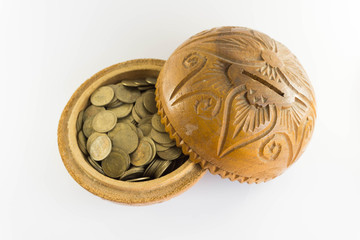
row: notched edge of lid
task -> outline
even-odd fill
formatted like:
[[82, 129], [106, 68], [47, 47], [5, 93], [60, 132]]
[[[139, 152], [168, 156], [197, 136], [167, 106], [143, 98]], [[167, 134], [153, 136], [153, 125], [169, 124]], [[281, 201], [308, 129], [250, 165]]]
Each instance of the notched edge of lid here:
[[244, 177], [238, 174], [233, 173], [226, 171], [203, 159], [187, 144], [183, 140], [176, 131], [170, 122], [166, 114], [160, 99], [160, 83], [159, 79], [161, 78], [161, 73], [160, 71], [155, 87], [155, 95], [156, 105], [158, 109], [158, 113], [161, 118], [161, 122], [165, 127], [166, 132], [169, 133], [171, 139], [175, 140], [177, 146], [182, 148], [182, 152], [186, 155], [188, 155], [190, 160], [196, 163], [199, 163], [203, 169], [208, 169], [211, 174], [216, 175], [220, 175], [221, 178], [227, 178], [233, 181], [237, 180], [241, 183], [245, 182], [249, 184], [254, 183], [258, 184], [259, 183], [266, 182], [276, 177], [270, 178], [262, 178]]

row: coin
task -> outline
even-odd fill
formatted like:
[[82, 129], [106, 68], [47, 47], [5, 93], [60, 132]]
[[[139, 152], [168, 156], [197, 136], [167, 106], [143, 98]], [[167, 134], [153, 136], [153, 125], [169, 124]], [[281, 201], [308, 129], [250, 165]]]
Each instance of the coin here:
[[92, 105], [91, 105], [85, 109], [83, 119], [85, 120], [89, 118], [93, 117], [99, 112], [105, 110], [105, 108], [104, 107], [100, 107]]
[[144, 135], [144, 136], [148, 136], [149, 135], [152, 128], [153, 127], [149, 124], [141, 124], [143, 125], [139, 125], [139, 127], [142, 131]]
[[170, 143], [172, 142], [172, 138], [171, 140], [168, 133], [162, 133], [157, 131], [153, 129], [152, 129], [150, 133], [151, 138], [156, 142], [162, 144]]
[[173, 140], [172, 142], [168, 143], [163, 143], [162, 146], [170, 148], [171, 147], [175, 146], [176, 144], [177, 143]]
[[153, 154], [151, 158], [152, 159], [154, 159], [156, 155], [156, 147], [154, 142], [151, 138], [147, 137], [143, 137], [142, 139], [143, 141], [147, 141], [151, 145]]
[[130, 166], [130, 159], [129, 155], [120, 149], [119, 150], [115, 152], [111, 152], [108, 157], [105, 158], [102, 162], [102, 168], [105, 174], [106, 175], [113, 178], [119, 178]]
[[180, 156], [182, 152], [180, 148], [176, 147], [172, 147], [168, 149], [163, 151], [158, 151], [157, 153], [159, 157], [165, 160], [172, 160], [176, 159]]
[[93, 136], [90, 136], [89, 141], [90, 141], [88, 151], [89, 153], [93, 160], [100, 161], [106, 158], [110, 153], [112, 148], [112, 144], [110, 138], [105, 134], [98, 133], [95, 138], [90, 138]]
[[135, 88], [127, 87], [121, 84], [120, 84], [116, 86], [118, 87], [117, 88], [115, 92], [116, 97], [121, 101], [125, 103], [134, 103], [138, 97], [140, 97], [141, 94], [139, 90]]
[[153, 114], [157, 113], [158, 110], [156, 106], [155, 95], [155, 94], [151, 92], [147, 92], [143, 94], [143, 104], [146, 110], [151, 113]]
[[121, 118], [125, 117], [130, 114], [133, 106], [133, 104], [128, 103], [124, 103], [126, 104], [123, 104], [118, 107], [109, 109], [109, 111], [113, 112], [113, 114], [114, 112], [117, 118]]
[[132, 123], [117, 123], [113, 129], [107, 133], [110, 139], [113, 141], [113, 140], [115, 136], [115, 135], [119, 134], [119, 131], [123, 129], [127, 129], [131, 130], [132, 129], [130, 125]]
[[166, 132], [165, 127], [161, 122], [161, 118], [158, 114], [154, 114], [151, 121], [152, 126], [156, 131], [161, 132]]
[[117, 99], [113, 102], [108, 104], [107, 106], [108, 110], [113, 109], [111, 108], [116, 108], [124, 104], [124, 103], [120, 101], [116, 98]]
[[145, 109], [143, 102], [143, 95], [137, 99], [135, 103], [134, 108], [136, 112], [140, 118], [143, 118], [151, 114], [150, 112]]
[[123, 118], [118, 119], [118, 121], [116, 122], [121, 123], [130, 123], [134, 122], [134, 119], [130, 113], [129, 115]]
[[81, 151], [85, 154], [87, 154], [86, 145], [86, 140], [85, 136], [82, 131], [79, 131], [78, 134], [78, 144]]
[[139, 140], [137, 135], [136, 132], [131, 129], [122, 129], [117, 132], [119, 133], [115, 135], [113, 139], [113, 145], [118, 148], [123, 149], [127, 154], [131, 153], [135, 151], [138, 145]]
[[144, 86], [148, 86], [150, 84], [144, 80], [146, 79], [141, 79], [129, 80], [125, 79], [127, 80], [122, 80], [121, 83], [122, 84], [125, 86], [132, 87]]
[[131, 164], [135, 166], [142, 166], [148, 164], [153, 158], [152, 159], [153, 154], [153, 150], [151, 145], [148, 141], [144, 140], [140, 140], [139, 144], [137, 148], [130, 156], [131, 160]]
[[140, 139], [144, 137], [144, 135], [141, 129], [139, 128], [134, 127], [136, 128], [136, 132], [138, 136], [139, 140]]
[[88, 161], [92, 167], [96, 169], [96, 170], [102, 174], [105, 174], [103, 170], [102, 169], [102, 168], [99, 163], [94, 160], [89, 156], [87, 157]]
[[151, 86], [138, 86], [140, 87], [136, 87], [141, 91], [152, 89], [155, 87]]
[[151, 124], [151, 120], [153, 116], [151, 115], [149, 115], [143, 118], [139, 121], [139, 125], [146, 124], [148, 123]]
[[142, 177], [140, 178], [133, 179], [129, 180], [126, 181], [130, 182], [139, 182], [147, 180], [150, 180], [150, 177]]
[[136, 112], [134, 106], [132, 110], [132, 115], [133, 119], [137, 122], [140, 122], [141, 118], [140, 117]]
[[117, 122], [117, 118], [114, 112], [107, 110], [103, 111], [102, 111], [96, 114], [92, 122], [92, 126], [95, 131], [100, 132], [107, 132], [113, 129], [115, 126]]
[[119, 179], [124, 181], [138, 178], [142, 177], [145, 170], [143, 167], [132, 167], [121, 175]]
[[81, 130], [83, 121], [84, 110], [83, 110], [79, 112], [76, 124], [76, 129], [78, 133], [80, 130]]
[[163, 174], [171, 164], [171, 161], [167, 161], [159, 160], [157, 161], [161, 161], [158, 165], [153, 174], [154, 179], [155, 178], [158, 178], [162, 176]]
[[152, 77], [149, 77], [145, 78], [145, 80], [147, 83], [155, 85], [157, 80], [157, 79]]
[[158, 151], [164, 151], [170, 148], [171, 147], [166, 147], [158, 143], [155, 143], [156, 149]]
[[93, 117], [88, 117], [90, 118], [86, 118], [86, 120], [84, 122], [82, 130], [84, 134], [87, 138], [89, 138], [91, 134], [95, 131], [92, 126]]
[[154, 173], [156, 168], [158, 164], [157, 160], [156, 159], [154, 160], [149, 164], [144, 173], [144, 176], [148, 177], [152, 177], [153, 173]]
[[112, 100], [114, 96], [114, 92], [112, 88], [108, 86], [104, 86], [99, 88], [94, 91], [90, 98], [90, 101], [93, 105], [98, 106], [104, 106], [110, 103]]

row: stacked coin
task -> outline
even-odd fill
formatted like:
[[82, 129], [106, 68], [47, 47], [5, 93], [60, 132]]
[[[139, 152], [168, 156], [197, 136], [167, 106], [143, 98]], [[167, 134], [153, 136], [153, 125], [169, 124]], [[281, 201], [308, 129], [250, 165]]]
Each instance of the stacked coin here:
[[85, 155], [90, 165], [99, 172], [109, 177], [125, 181], [133, 182], [144, 181], [161, 177], [171, 172], [183, 164], [188, 159], [182, 152], [180, 148], [176, 147], [175, 141], [170, 138], [160, 120], [157, 110], [155, 99], [154, 86], [157, 79], [148, 77], [150, 78], [132, 80], [128, 79], [123, 80], [119, 83], [100, 87], [94, 91], [90, 98], [90, 103], [88, 107], [79, 113], [76, 125], [79, 148]]

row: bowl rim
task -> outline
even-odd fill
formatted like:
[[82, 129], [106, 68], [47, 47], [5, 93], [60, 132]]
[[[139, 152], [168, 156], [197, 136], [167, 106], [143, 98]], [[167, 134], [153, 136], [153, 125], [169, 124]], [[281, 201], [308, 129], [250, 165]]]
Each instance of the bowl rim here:
[[100, 197], [111, 201], [133, 205], [143, 205], [165, 201], [180, 194], [196, 183], [206, 172], [200, 165], [188, 160], [184, 164], [174, 171], [160, 178], [153, 180], [141, 182], [128, 182], [112, 179], [103, 175], [95, 170], [86, 160], [77, 143], [77, 133], [75, 125], [78, 114], [85, 106], [92, 92], [100, 86], [107, 84], [114, 78], [132, 72], [142, 72], [155, 73], [159, 74], [165, 61], [158, 59], [137, 59], [115, 64], [100, 71], [95, 74], [83, 83], [73, 94], [62, 112], [58, 127], [58, 147], [64, 165], [67, 170], [75, 181], [88, 191]]

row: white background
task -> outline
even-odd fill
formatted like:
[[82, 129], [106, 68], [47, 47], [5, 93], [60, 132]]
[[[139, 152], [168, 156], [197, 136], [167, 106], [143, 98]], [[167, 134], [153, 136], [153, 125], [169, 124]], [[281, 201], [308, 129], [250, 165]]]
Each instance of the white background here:
[[[0, 239], [226, 239], [360, 239], [360, 46], [360, 26], [359, 1], [227, 1], [223, 0], [209, 1], [155, 1], [37, 1], [0, 1], [0, 28], [1, 108], [0, 123], [1, 158]], [[280, 177], [267, 183], [257, 185], [239, 184], [207, 173], [196, 185], [182, 195], [164, 203], [143, 207], [133, 207], [116, 204], [99, 198], [86, 191], [71, 178], [62, 163], [57, 147], [57, 125], [62, 110], [72, 94], [82, 82], [103, 68], [122, 61], [139, 58], [154, 58], [167, 59], [176, 47], [192, 35], [203, 30], [222, 25], [234, 25], [250, 27], [263, 32], [283, 43], [293, 51], [305, 68], [315, 88], [318, 110], [318, 117], [313, 138], [302, 158]]]

